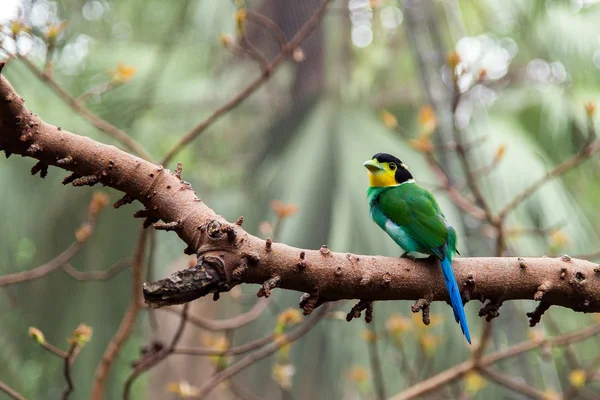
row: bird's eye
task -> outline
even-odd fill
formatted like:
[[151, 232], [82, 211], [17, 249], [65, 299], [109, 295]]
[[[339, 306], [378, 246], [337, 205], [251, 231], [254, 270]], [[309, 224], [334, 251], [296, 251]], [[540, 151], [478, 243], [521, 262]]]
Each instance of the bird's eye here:
[[397, 168], [396, 165], [397, 164], [391, 163], [389, 164], [389, 168], [392, 172], [393, 171]]

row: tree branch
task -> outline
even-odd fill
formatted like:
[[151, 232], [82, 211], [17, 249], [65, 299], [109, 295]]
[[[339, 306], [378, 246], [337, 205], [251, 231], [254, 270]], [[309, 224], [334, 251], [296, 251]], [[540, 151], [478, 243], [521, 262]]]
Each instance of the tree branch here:
[[307, 333], [320, 321], [326, 316], [331, 307], [329, 304], [320, 310], [312, 317], [298, 328], [289, 334], [283, 334], [270, 343], [266, 346], [248, 355], [242, 359], [210, 377], [203, 385], [200, 389], [200, 393], [196, 398], [205, 398], [218, 384], [231, 377], [237, 374], [249, 366], [266, 357], [277, 352], [280, 348], [293, 342], [299, 339]]
[[69, 275], [72, 278], [78, 281], [91, 281], [100, 280], [102, 281], [111, 279], [124, 270], [130, 267], [132, 262], [131, 258], [126, 258], [116, 262], [110, 267], [105, 271], [87, 271], [83, 272], [78, 270], [69, 264], [68, 263], [63, 265], [63, 271]]
[[[235, 285], [243, 283], [261, 284], [278, 275], [280, 288], [310, 293], [304, 308], [307, 313], [324, 302], [344, 299], [379, 300], [416, 300], [429, 297], [434, 301], [447, 301], [447, 295], [439, 269], [435, 263], [377, 256], [361, 256], [332, 252], [325, 246], [318, 250], [304, 250], [277, 243], [267, 246], [267, 242], [245, 232], [240, 225], [227, 222], [199, 199], [188, 184], [170, 171], [110, 146], [65, 131], [45, 123], [24, 107], [23, 101], [4, 77], [0, 77], [0, 144], [4, 151], [30, 157], [72, 172], [78, 177], [94, 177], [97, 182], [124, 192], [128, 201], [138, 200], [146, 207], [136, 215], [146, 218], [148, 226], [160, 219], [171, 227], [188, 246], [188, 251], [198, 254], [198, 263], [196, 267], [175, 273], [168, 279], [144, 285], [145, 302], [154, 307], [187, 302], [210, 293], [226, 291]], [[454, 262], [455, 275], [467, 299], [498, 300], [534, 299], [584, 312], [600, 312], [600, 277], [597, 272], [597, 264], [567, 257], [553, 258], [499, 258], [460, 258]], [[137, 291], [142, 282], [136, 279]]]
[[187, 322], [188, 314], [189, 304], [186, 304], [183, 309], [178, 327], [169, 346], [160, 350], [144, 359], [140, 361], [140, 363], [135, 366], [134, 369], [127, 379], [124, 386], [123, 399], [126, 400], [130, 398], [131, 387], [137, 378], [143, 373], [147, 371], [172, 354], [175, 348], [182, 336]]
[[76, 240], [65, 250], [50, 261], [35, 268], [28, 270], [4, 275], [0, 275], [0, 287], [10, 285], [21, 283], [41, 278], [54, 271], [66, 265], [84, 246], [92, 235], [96, 224], [96, 220], [99, 212], [104, 208], [108, 201], [105, 195], [98, 193], [93, 196], [88, 209], [88, 218], [87, 222], [81, 225], [76, 232]]
[[550, 348], [562, 346], [581, 341], [596, 335], [600, 334], [600, 323], [578, 331], [565, 334], [544, 340], [531, 340], [525, 341], [505, 349], [483, 356], [477, 364], [471, 359], [467, 360], [412, 386], [409, 388], [393, 396], [390, 400], [407, 400], [421, 398], [425, 395], [435, 391], [439, 389], [445, 385], [463, 377], [469, 372], [477, 368], [482, 368], [487, 367], [499, 361], [545, 346]]
[[63, 101], [68, 104], [71, 108], [97, 128], [112, 137], [137, 154], [146, 159], [151, 160], [151, 156], [143, 146], [126, 133], [107, 121], [94, 114], [82, 104], [80, 100], [73, 97], [61, 86], [56, 82], [52, 76], [35, 66], [27, 57], [18, 55], [18, 59], [24, 63], [37, 77], [43, 81], [60, 96]]
[[[269, 303], [269, 299], [260, 299], [253, 305], [251, 309], [244, 313], [227, 319], [219, 320], [210, 319], [199, 316], [188, 315], [188, 322], [202, 329], [213, 331], [221, 331], [225, 330], [238, 329], [256, 320], [263, 312], [267, 307]], [[181, 311], [170, 308], [163, 308], [162, 310], [175, 314], [181, 315]]]
[[261, 87], [272, 75], [272, 74], [286, 59], [314, 30], [319, 24], [324, 15], [328, 5], [331, 0], [323, 0], [321, 4], [311, 17], [292, 38], [292, 39], [283, 46], [279, 54], [270, 62], [266, 65], [262, 66], [262, 74], [249, 84], [245, 89], [215, 111], [202, 122], [196, 126], [182, 137], [180, 141], [174, 146], [162, 160], [162, 165], [167, 165], [186, 145], [192, 141], [222, 116], [235, 107]]
[[554, 178], [564, 174], [585, 161], [600, 150], [600, 141], [594, 140], [584, 146], [580, 152], [556, 166], [556, 167], [549, 171], [541, 178], [527, 187], [503, 208], [498, 214], [501, 219], [505, 218], [508, 214], [545, 184]]
[[482, 367], [477, 370], [484, 376], [500, 385], [508, 388], [516, 392], [524, 395], [528, 398], [540, 400], [546, 400], [547, 398], [546, 394], [535, 388], [525, 383], [520, 382], [513, 378], [490, 368]]
[[25, 400], [25, 398], [19, 393], [4, 383], [4, 382], [0, 381], [0, 392], [4, 393], [11, 398], [17, 400]]
[[104, 396], [105, 388], [110, 370], [121, 348], [128, 339], [132, 332], [140, 309], [139, 288], [143, 280], [143, 267], [145, 246], [148, 235], [144, 231], [139, 235], [132, 264], [133, 276], [130, 302], [117, 331], [105, 350], [94, 374], [94, 379], [92, 384], [91, 395], [91, 400], [103, 400]]

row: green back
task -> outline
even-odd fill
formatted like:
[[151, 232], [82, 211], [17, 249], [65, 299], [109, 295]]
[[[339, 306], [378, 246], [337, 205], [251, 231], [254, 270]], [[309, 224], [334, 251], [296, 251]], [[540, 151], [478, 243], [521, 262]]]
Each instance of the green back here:
[[[434, 196], [427, 190], [414, 183], [406, 183], [398, 186], [378, 188], [369, 188], [368, 194], [370, 207], [378, 207], [384, 215], [397, 225], [401, 227], [404, 232], [409, 235], [416, 241], [429, 253], [434, 254], [441, 259], [448, 257], [450, 261], [456, 248], [456, 233], [446, 220]], [[444, 255], [443, 246], [448, 243], [448, 251]]]

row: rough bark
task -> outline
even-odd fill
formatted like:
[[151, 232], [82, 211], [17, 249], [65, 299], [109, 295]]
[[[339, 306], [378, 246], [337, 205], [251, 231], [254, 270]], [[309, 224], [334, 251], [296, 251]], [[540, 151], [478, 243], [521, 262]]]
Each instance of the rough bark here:
[[[186, 253], [199, 255], [196, 267], [175, 273], [167, 279], [143, 285], [145, 301], [153, 307], [186, 302], [211, 293], [229, 290], [232, 286], [243, 283], [262, 284], [269, 281], [269, 291], [275, 287], [307, 293], [301, 304], [307, 314], [324, 302], [344, 299], [381, 300], [407, 300], [446, 301], [447, 295], [440, 271], [435, 262], [331, 252], [325, 245], [320, 250], [305, 250], [263, 240], [244, 232], [241, 219], [236, 223], [229, 223], [200, 200], [189, 184], [181, 179], [181, 170], [173, 172], [118, 149], [45, 123], [25, 107], [23, 100], [4, 77], [0, 77], [0, 147], [7, 155], [12, 153], [36, 159], [41, 165], [54, 166], [72, 172], [64, 181], [75, 186], [101, 184], [123, 192], [126, 196], [119, 206], [136, 200], [144, 205], [144, 210], [136, 212], [136, 216], [145, 218], [148, 226], [152, 224], [156, 229], [173, 230], [187, 244]], [[478, 258], [457, 258], [454, 263], [455, 273], [465, 299], [492, 300], [481, 314], [493, 318], [501, 302], [520, 299], [538, 300], [543, 307], [538, 307], [540, 316], [549, 305], [557, 305], [584, 312], [600, 312], [600, 269], [597, 264], [564, 256], [557, 258], [518, 258], [514, 257]]]

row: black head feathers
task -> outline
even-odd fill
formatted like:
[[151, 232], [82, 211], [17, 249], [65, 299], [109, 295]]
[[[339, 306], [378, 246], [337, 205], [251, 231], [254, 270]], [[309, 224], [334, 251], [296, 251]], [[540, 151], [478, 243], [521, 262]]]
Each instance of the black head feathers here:
[[399, 167], [402, 163], [403, 162], [394, 156], [386, 153], [377, 153], [371, 158], [376, 159], [377, 159], [377, 161], [381, 163], [386, 162], [392, 162], [398, 165]]
[[378, 163], [392, 163], [396, 164], [395, 179], [398, 184], [414, 179], [412, 175], [408, 170], [406, 166], [401, 160], [394, 156], [386, 153], [378, 153], [373, 156], [373, 159], [377, 159]]

